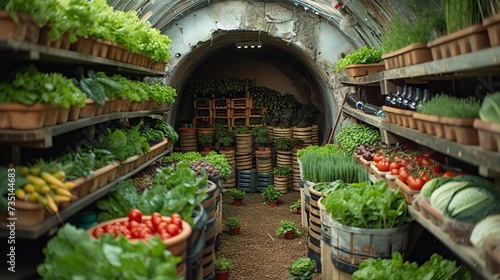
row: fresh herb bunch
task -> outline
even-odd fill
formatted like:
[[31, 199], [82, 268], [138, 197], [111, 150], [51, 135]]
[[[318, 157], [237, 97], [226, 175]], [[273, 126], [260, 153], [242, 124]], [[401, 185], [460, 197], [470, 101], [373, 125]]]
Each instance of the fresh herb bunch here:
[[233, 266], [232, 262], [228, 259], [224, 257], [217, 257], [214, 263], [214, 269], [217, 271], [227, 271], [232, 269], [233, 267]]
[[279, 227], [276, 231], [276, 235], [282, 235], [288, 232], [293, 230], [294, 231], [296, 235], [301, 235], [301, 234], [300, 230], [296, 227], [294, 222], [283, 220], [282, 220]]
[[273, 169], [273, 174], [277, 176], [288, 176], [292, 174], [293, 170], [291, 166], [278, 166]]
[[318, 158], [315, 154], [309, 153], [302, 156], [301, 162], [303, 177], [305, 180], [316, 183], [323, 182], [332, 182], [338, 180], [342, 180], [351, 183], [364, 182], [368, 180], [368, 175], [362, 166], [356, 163], [356, 160], [353, 154], [342, 153], [335, 155], [329, 154]]
[[244, 126], [239, 126], [234, 128], [232, 129], [234, 130], [232, 130], [234, 134], [251, 134], [251, 130], [248, 127]]
[[347, 183], [342, 180], [335, 180], [337, 181], [329, 182], [320, 182], [315, 185], [315, 190], [322, 193], [323, 196], [326, 196], [331, 193], [335, 191], [336, 190], [334, 189], [347, 187], [348, 183]]
[[336, 155], [342, 152], [341, 148], [336, 144], [327, 144], [323, 146], [311, 145], [297, 151], [297, 156], [300, 160], [304, 155], [310, 154], [313, 154], [318, 157], [329, 155]]
[[279, 150], [283, 150], [288, 151], [293, 149], [293, 144], [290, 138], [280, 137], [282, 138], [279, 138], [275, 139], [274, 143], [274, 147]]
[[172, 87], [158, 82], [149, 82], [141, 84], [146, 88], [146, 90], [148, 93], [150, 98], [158, 104], [160, 105], [165, 104], [170, 104], [174, 103], [176, 96], [177, 96], [175, 88]]
[[377, 258], [379, 259], [369, 258], [361, 262], [358, 270], [353, 273], [352, 278], [354, 280], [385, 279], [390, 275], [392, 279], [399, 279], [412, 280], [429, 279], [433, 280], [442, 279], [452, 279], [471, 280], [471, 275], [464, 267], [458, 266], [455, 261], [444, 259], [440, 254], [433, 254], [430, 259], [420, 266], [415, 262], [404, 261], [403, 257], [400, 252], [392, 252], [392, 259]]
[[435, 96], [429, 100], [425, 102], [421, 103], [421, 106], [417, 107], [417, 112], [424, 114], [447, 117], [456, 118], [478, 118], [481, 105], [480, 101], [471, 96], [466, 98], [460, 98], [444, 94], [440, 94]]
[[279, 198], [281, 194], [278, 190], [275, 189], [273, 185], [268, 185], [267, 188], [262, 191], [261, 194], [263, 201], [267, 203], [272, 202], [278, 201]]
[[[467, 28], [474, 25], [481, 24], [484, 18], [484, 14], [490, 6], [490, 2], [495, 2], [490, 0], [465, 0], [459, 1], [447, 0], [443, 0], [442, 3], [446, 19], [446, 25], [448, 34]], [[463, 11], [467, 11], [466, 13]]]
[[380, 131], [376, 128], [365, 124], [352, 124], [343, 128], [340, 132], [335, 135], [335, 139], [345, 153], [353, 153], [355, 148], [363, 144], [366, 145], [371, 145], [376, 142], [381, 142], [381, 135]]
[[298, 200], [293, 203], [290, 207], [290, 211], [292, 212], [296, 212], [298, 208], [302, 207], [301, 206], [301, 199], [299, 198]]
[[308, 280], [310, 279], [318, 273], [316, 266], [316, 262], [313, 260], [307, 257], [303, 257], [297, 259], [291, 263], [288, 269], [289, 275], [289, 280]]
[[181, 257], [174, 256], [166, 250], [166, 244], [160, 240], [159, 236], [155, 236], [149, 239], [147, 244], [142, 241], [132, 242], [122, 235], [116, 237], [106, 234], [100, 235], [95, 241], [84, 229], [77, 229], [74, 225], [66, 224], [58, 231], [56, 236], [50, 239], [43, 251], [45, 256], [43, 263], [37, 267], [38, 274], [44, 279], [58, 279], [67, 280], [76, 278], [84, 279], [177, 279], [176, 265], [181, 261]]
[[379, 48], [373, 47], [363, 46], [357, 50], [345, 56], [344, 58], [340, 59], [334, 67], [334, 71], [339, 72], [346, 69], [347, 66], [355, 64], [363, 64], [378, 63], [382, 62], [382, 52]]
[[223, 147], [229, 147], [233, 142], [233, 138], [228, 136], [225, 136], [219, 139], [220, 146], [221, 145]]
[[[379, 229], [385, 229], [397, 227], [411, 221], [411, 217], [408, 212], [406, 202], [404, 196], [399, 192], [395, 192], [389, 189], [386, 183], [382, 180], [377, 180], [373, 185], [368, 182], [357, 183], [348, 185], [338, 184], [332, 193], [323, 198], [323, 203], [326, 209], [331, 215], [333, 221], [352, 227]], [[363, 204], [363, 208], [358, 206]]]
[[203, 135], [198, 137], [198, 141], [202, 147], [210, 147], [210, 146], [213, 142], [213, 135]]

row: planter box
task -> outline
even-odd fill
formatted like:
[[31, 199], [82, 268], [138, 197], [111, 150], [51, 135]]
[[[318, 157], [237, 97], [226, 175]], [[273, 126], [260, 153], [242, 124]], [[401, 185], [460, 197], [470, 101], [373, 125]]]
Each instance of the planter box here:
[[134, 169], [135, 163], [137, 161], [141, 158], [140, 157], [139, 155], [135, 155], [125, 160], [120, 162], [120, 173], [119, 171], [120, 176], [122, 176], [130, 172]]
[[0, 30], [0, 39], [7, 40], [23, 41], [31, 43], [37, 43], [39, 39], [40, 30], [33, 18], [29, 15], [22, 13], [16, 13], [19, 19], [19, 23], [16, 23], [13, 21], [9, 12], [4, 10], [0, 10], [0, 26], [3, 26]]
[[476, 25], [453, 33], [438, 39], [432, 41], [428, 43], [428, 46], [431, 50], [433, 59], [437, 60], [473, 52], [490, 47], [490, 44], [486, 28], [482, 25]]
[[350, 77], [356, 77], [369, 75], [384, 71], [386, 69], [384, 63], [375, 63], [371, 64], [355, 64], [347, 66], [346, 69]]
[[85, 106], [84, 107], [80, 109], [79, 119], [87, 118], [95, 116], [96, 110], [98, 105], [93, 99], [87, 98], [85, 102]]
[[40, 34], [38, 42], [38, 44], [49, 47], [61, 49], [65, 50], [69, 50], [70, 47], [69, 36], [67, 33], [63, 34], [57, 39], [53, 41], [52, 41], [48, 38], [48, 34], [51, 28], [51, 25], [47, 25], [40, 29]]
[[382, 108], [386, 114], [386, 120], [391, 123], [392, 123], [416, 130], [417, 128], [417, 123], [415, 119], [413, 119], [413, 113], [416, 111], [400, 109], [387, 106], [382, 106]]
[[443, 126], [439, 121], [439, 117], [437, 116], [428, 115], [415, 112], [414, 112], [412, 116], [415, 120], [417, 125], [417, 128], [420, 132], [432, 135], [434, 135], [441, 138], [445, 138], [444, 128]]
[[439, 117], [439, 122], [443, 124], [445, 133], [445, 139], [456, 142], [465, 145], [478, 145], [479, 143], [477, 130], [473, 126], [474, 119], [466, 119], [443, 117]]
[[490, 44], [492, 47], [499, 46], [500, 44], [500, 13], [499, 13], [494, 16], [487, 18], [483, 21], [483, 25], [487, 30]]
[[396, 51], [385, 54], [381, 57], [384, 59], [386, 69], [392, 69], [404, 67], [422, 63], [427, 62], [432, 60], [432, 55], [430, 50], [426, 43], [416, 43], [418, 44], [413, 44]]
[[478, 130], [478, 138], [480, 147], [486, 150], [493, 151], [500, 151], [500, 124], [488, 122], [485, 122], [479, 119], [475, 119], [473, 123], [473, 127]]
[[395, 179], [395, 184], [399, 187], [399, 191], [403, 194], [408, 205], [413, 205], [414, 199], [420, 192], [421, 191], [411, 189], [408, 185], [403, 182], [398, 178]]
[[[4, 115], [8, 113], [8, 125], [6, 120], [2, 121], [4, 129], [8, 126], [13, 129], [20, 130], [29, 130], [42, 128], [46, 123], [57, 123], [58, 111], [57, 106], [42, 104], [36, 104], [29, 106], [21, 104], [0, 104], [0, 112], [4, 112]], [[51, 114], [50, 118], [50, 122], [47, 122], [47, 116], [49, 112], [53, 112], [56, 111], [55, 115]]]
[[46, 208], [39, 203], [35, 203], [27, 202], [20, 200], [16, 200], [16, 206], [15, 216], [17, 219], [16, 226], [31, 226], [41, 223], [45, 218], [46, 212]]
[[83, 178], [78, 178], [72, 181], [75, 185], [75, 186], [71, 192], [80, 198], [86, 195], [90, 192], [90, 188], [92, 187], [92, 182], [91, 178], [85, 177], [86, 178], [81, 177]]
[[[111, 182], [110, 177], [116, 177], [116, 170], [119, 166], [119, 163], [112, 163], [108, 165], [98, 169], [94, 171], [94, 176], [92, 179], [92, 184], [90, 190], [90, 192], [94, 191], [98, 188], [102, 186], [103, 186], [109, 182]], [[114, 171], [114, 175], [112, 174]]]

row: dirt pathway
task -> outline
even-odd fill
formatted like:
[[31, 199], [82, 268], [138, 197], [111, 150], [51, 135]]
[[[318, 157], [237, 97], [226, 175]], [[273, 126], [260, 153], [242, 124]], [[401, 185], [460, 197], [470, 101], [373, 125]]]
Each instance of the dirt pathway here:
[[[279, 205], [273, 208], [262, 202], [260, 193], [248, 193], [241, 206], [232, 206], [232, 197], [225, 194], [222, 201], [223, 225], [226, 217], [239, 217], [242, 222], [240, 235], [229, 235], [225, 226], [221, 235], [221, 240], [218, 255], [224, 256], [232, 261], [234, 266], [231, 275], [231, 280], [258, 280], [265, 279], [288, 280], [288, 266], [297, 258], [307, 256], [308, 249], [307, 244], [307, 233], [302, 230], [302, 235], [292, 240], [286, 240], [275, 233], [281, 220], [293, 221], [301, 229], [301, 215], [291, 212], [289, 206], [301, 196], [298, 192], [293, 191], [286, 194], [281, 195]], [[318, 275], [313, 280], [320, 280], [322, 276]]]

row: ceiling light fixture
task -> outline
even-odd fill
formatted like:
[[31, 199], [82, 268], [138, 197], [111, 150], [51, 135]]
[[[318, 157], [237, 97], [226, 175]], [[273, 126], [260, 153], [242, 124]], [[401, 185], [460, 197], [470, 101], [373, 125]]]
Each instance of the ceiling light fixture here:
[[262, 43], [258, 41], [249, 41], [245, 42], [239, 42], [235, 43], [235, 45], [238, 49], [245, 48], [245, 49], [250, 48], [260, 48], [262, 47]]

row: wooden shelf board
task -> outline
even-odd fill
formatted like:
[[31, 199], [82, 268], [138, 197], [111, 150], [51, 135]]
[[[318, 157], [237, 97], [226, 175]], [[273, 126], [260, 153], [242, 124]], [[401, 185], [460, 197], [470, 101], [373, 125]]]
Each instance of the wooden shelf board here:
[[[129, 178], [135, 175], [154, 162], [172, 151], [169, 149], [138, 167], [131, 172], [118, 178], [112, 182], [105, 185], [77, 200], [71, 203], [65, 208], [60, 211], [60, 216], [63, 221], [75, 214], [98, 199], [104, 196], [116, 185], [121, 181]], [[59, 220], [57, 216], [54, 215], [47, 218], [39, 224], [28, 227], [16, 226], [16, 237], [31, 239], [36, 239], [49, 231], [53, 228], [62, 224]], [[7, 237], [9, 234], [9, 228], [7, 228], [5, 222], [0, 222], [0, 237]]]

